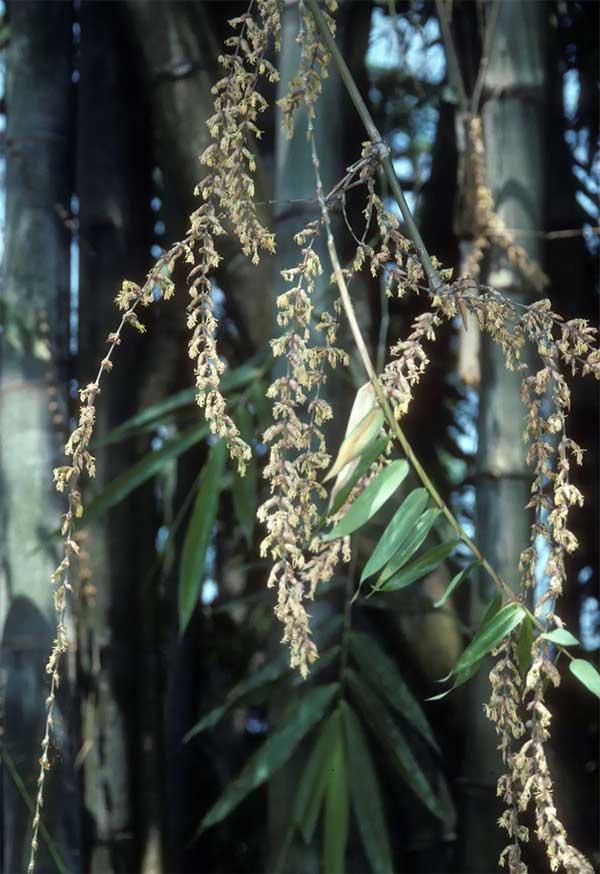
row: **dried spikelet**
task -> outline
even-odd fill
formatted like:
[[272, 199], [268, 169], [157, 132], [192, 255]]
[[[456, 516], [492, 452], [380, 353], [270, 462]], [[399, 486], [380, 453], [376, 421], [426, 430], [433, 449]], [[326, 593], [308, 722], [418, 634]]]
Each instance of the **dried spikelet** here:
[[468, 178], [465, 186], [471, 198], [471, 223], [474, 242], [464, 267], [464, 273], [477, 278], [480, 272], [480, 266], [485, 252], [492, 240], [503, 249], [509, 261], [525, 278], [536, 291], [543, 292], [549, 282], [548, 278], [538, 265], [530, 258], [522, 247], [516, 244], [512, 235], [495, 212], [493, 198], [486, 181], [486, 161], [481, 117], [469, 114], [466, 119], [467, 149], [465, 168]]

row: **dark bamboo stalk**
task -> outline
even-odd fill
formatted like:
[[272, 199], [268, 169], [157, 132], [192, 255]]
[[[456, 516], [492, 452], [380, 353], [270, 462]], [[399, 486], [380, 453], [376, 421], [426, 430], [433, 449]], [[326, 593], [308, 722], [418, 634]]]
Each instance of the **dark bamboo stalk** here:
[[[56, 550], [49, 539], [63, 506], [52, 486], [51, 473], [60, 456], [54, 417], [64, 417], [66, 398], [63, 382], [53, 399], [47, 395], [47, 378], [65, 380], [65, 360], [68, 353], [69, 261], [69, 232], [64, 220], [69, 207], [70, 193], [72, 3], [58, 2], [49, 5], [26, 1], [9, 3], [10, 39], [7, 51], [7, 116], [6, 233], [2, 306], [3, 336], [0, 345], [0, 576], [4, 723], [3, 745], [16, 770], [2, 769], [2, 870], [25, 871], [30, 857], [31, 816], [22, 794], [35, 799], [49, 683], [44, 668], [57, 623], [49, 577], [58, 562]], [[54, 729], [50, 752], [53, 773], [43, 814], [44, 825], [64, 866], [72, 871], [80, 868], [78, 821], [79, 800], [73, 770], [76, 725], [71, 716], [71, 662], [64, 660], [61, 671], [63, 681], [54, 711]], [[59, 868], [40, 829], [38, 855], [43, 871]], [[44, 322], [49, 325], [47, 342], [39, 333]], [[49, 399], [57, 406], [50, 412]]]

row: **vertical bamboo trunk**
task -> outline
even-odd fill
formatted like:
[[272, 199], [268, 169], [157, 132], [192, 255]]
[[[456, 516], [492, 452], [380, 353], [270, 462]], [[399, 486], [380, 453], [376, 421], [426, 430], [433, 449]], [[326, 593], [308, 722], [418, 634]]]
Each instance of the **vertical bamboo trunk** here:
[[[160, 858], [160, 810], [154, 768], [149, 772], [143, 767], [144, 743], [140, 735], [143, 710], [136, 701], [140, 675], [144, 670], [138, 621], [139, 553], [152, 551], [152, 537], [135, 528], [131, 499], [86, 529], [91, 577], [86, 583], [87, 597], [83, 597], [80, 635], [83, 678], [82, 724], [83, 738], [82, 750], [86, 805], [90, 815], [89, 870], [98, 873], [140, 869], [140, 859], [149, 851]], [[113, 299], [123, 279], [140, 280], [149, 266], [150, 176], [140, 86], [128, 63], [129, 46], [120, 3], [83, 1], [81, 8], [80, 80], [78, 87], [78, 125], [77, 186], [80, 204], [79, 378], [85, 383], [96, 370], [118, 316]], [[98, 408], [96, 440], [135, 412], [144, 368], [136, 366], [147, 340], [128, 330], [115, 358], [115, 372], [108, 378]], [[93, 489], [102, 488], [133, 462], [133, 448], [128, 443], [95, 450], [98, 474]]]
[[[68, 349], [69, 235], [63, 219], [70, 200], [69, 152], [71, 128], [71, 3], [14, 2], [9, 4], [10, 41], [7, 53], [7, 109], [6, 242], [2, 296], [4, 329], [0, 349], [0, 593], [0, 622], [2, 637], [2, 696], [4, 707], [3, 753], [15, 764], [29, 796], [34, 798], [49, 681], [43, 670], [56, 624], [50, 577], [59, 557], [50, 536], [64, 507], [52, 487], [51, 472], [59, 457], [59, 445], [48, 407], [47, 380], [56, 366], [60, 380], [65, 378], [65, 357]], [[79, 869], [76, 788], [73, 781], [71, 740], [77, 733], [70, 706], [69, 660], [62, 662], [62, 684], [51, 749], [52, 760], [43, 819], [64, 862], [70, 870]], [[2, 870], [25, 871], [28, 862], [31, 816], [5, 762], [2, 771], [3, 832], [2, 837]], [[37, 328], [44, 312], [51, 327], [50, 348], [45, 354]], [[57, 870], [43, 838], [40, 842], [39, 865], [45, 871]], [[55, 402], [64, 409], [66, 397], [61, 388]]]
[[[172, 218], [168, 235], [185, 233], [187, 217], [201, 202], [193, 193], [204, 172], [198, 159], [211, 141], [205, 121], [213, 114], [212, 83], [223, 75], [215, 56], [222, 49], [213, 36], [212, 25], [215, 18], [234, 12], [229, 3], [209, 4], [180, 3], [167, 0], [128, 0], [127, 6], [134, 33], [138, 43], [154, 120], [157, 158], [167, 182], [169, 211]], [[245, 344], [252, 352], [263, 348], [270, 335], [272, 288], [272, 259], [265, 258], [255, 267], [241, 252], [237, 240], [232, 236], [218, 240], [218, 251], [224, 257], [217, 278], [227, 294], [228, 308], [235, 318]], [[257, 202], [271, 199], [269, 179], [259, 160], [256, 177]], [[269, 207], [263, 207], [264, 217], [269, 220]]]
[[[543, 225], [546, 58], [546, 34], [549, 9], [546, 4], [521, 1], [502, 4], [485, 85], [488, 99], [483, 110], [488, 180], [500, 218], [511, 228], [537, 232]], [[517, 589], [519, 554], [528, 542], [530, 519], [527, 510], [530, 476], [525, 466], [522, 438], [524, 411], [519, 399], [520, 375], [506, 370], [501, 351], [486, 338], [482, 340], [477, 499], [478, 544], [500, 574]], [[496, 869], [498, 852], [506, 842], [494, 827], [500, 811], [496, 797], [496, 782], [500, 765], [495, 732], [480, 708], [489, 695], [487, 672], [483, 669], [470, 685], [470, 727], [466, 748], [463, 823], [464, 832], [462, 872], [488, 872]], [[525, 303], [533, 294], [500, 251], [492, 251], [484, 281], [514, 299]], [[488, 579], [481, 579], [471, 606], [471, 622], [476, 625], [495, 592]], [[538, 263], [541, 253], [536, 237], [519, 237], [519, 242]]]

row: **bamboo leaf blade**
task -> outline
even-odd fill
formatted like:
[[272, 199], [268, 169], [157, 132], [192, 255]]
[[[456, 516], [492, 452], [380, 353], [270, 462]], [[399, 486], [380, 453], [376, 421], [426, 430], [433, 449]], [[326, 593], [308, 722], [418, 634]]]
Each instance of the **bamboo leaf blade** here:
[[314, 831], [325, 793], [327, 782], [328, 768], [333, 756], [336, 737], [339, 730], [338, 724], [339, 720], [338, 712], [334, 711], [324, 723], [314, 745], [303, 772], [294, 801], [293, 810], [293, 822], [300, 828], [304, 842], [308, 845], [312, 840]]
[[342, 471], [338, 477], [332, 490], [330, 501], [330, 506], [327, 513], [328, 517], [334, 515], [341, 509], [359, 479], [367, 473], [371, 466], [383, 453], [389, 442], [389, 438], [385, 436], [375, 440], [372, 445], [368, 447], [357, 461], [355, 466], [346, 479], [345, 475], [346, 471]]
[[376, 478], [357, 498], [337, 525], [322, 538], [327, 541], [332, 540], [351, 534], [365, 524], [385, 503], [397, 489], [408, 473], [409, 467], [407, 462], [404, 459], [392, 462], [383, 469]]
[[437, 608], [443, 606], [454, 592], [464, 580], [468, 578], [475, 568], [481, 565], [481, 561], [478, 560], [471, 563], [455, 575], [449, 584], [441, 598], [436, 601], [433, 606]]
[[479, 629], [454, 666], [452, 673], [457, 674], [464, 671], [472, 665], [479, 661], [493, 649], [523, 621], [526, 615], [525, 609], [519, 604], [509, 603], [503, 607], [495, 614], [481, 625]]
[[575, 659], [569, 662], [569, 668], [572, 674], [593, 694], [600, 699], [600, 674], [594, 666], [586, 660], [582, 659]]
[[[478, 671], [482, 663], [482, 659], [479, 659], [468, 668], [456, 674], [452, 687], [444, 692], [427, 698], [426, 701], [436, 701], [444, 698], [457, 688], [465, 683], [473, 677]], [[482, 620], [480, 627], [484, 627], [499, 611], [502, 605], [502, 595], [498, 591], [487, 608]], [[449, 674], [437, 682], [445, 682], [453, 676], [454, 668]]]
[[353, 669], [348, 669], [347, 676], [351, 694], [360, 713], [378, 741], [385, 749], [391, 762], [405, 782], [428, 810], [437, 818], [444, 821], [445, 815], [441, 804], [392, 715], [381, 700], [363, 681]]
[[417, 488], [410, 493], [400, 506], [381, 536], [370, 557], [361, 575], [361, 582], [381, 569], [398, 550], [409, 536], [426, 505], [429, 498], [428, 492], [423, 488]]
[[209, 429], [206, 423], [202, 423], [165, 442], [161, 449], [150, 452], [106, 486], [97, 496], [90, 501], [84, 512], [83, 523], [87, 524], [127, 497], [132, 492], [157, 474], [169, 463], [196, 444], [204, 440], [209, 435]]
[[375, 591], [396, 591], [405, 588], [433, 571], [449, 557], [460, 541], [455, 540], [448, 543], [440, 544], [428, 550], [413, 562], [390, 578], [380, 587]]
[[533, 624], [530, 617], [526, 616], [521, 626], [517, 643], [517, 666], [522, 677], [525, 676], [530, 665], [532, 653], [532, 646], [535, 639]]
[[440, 750], [426, 716], [420, 704], [406, 683], [393, 659], [382, 649], [377, 639], [359, 631], [352, 631], [349, 636], [349, 646], [352, 659], [363, 677], [389, 706], [404, 718], [439, 755]]
[[323, 717], [339, 688], [337, 682], [313, 689], [300, 699], [294, 712], [283, 725], [272, 732], [259, 749], [250, 758], [238, 776], [227, 785], [219, 798], [206, 814], [196, 832], [197, 836], [226, 817], [256, 788], [265, 782], [288, 761], [295, 749], [310, 730]]
[[183, 634], [195, 609], [203, 579], [206, 556], [216, 517], [226, 455], [226, 444], [224, 440], [220, 440], [212, 446], [202, 475], [192, 513], [185, 533], [180, 564], [179, 584], [178, 589], [179, 623], [180, 634]]
[[543, 633], [540, 635], [543, 639], [561, 646], [581, 646], [581, 642], [569, 631], [563, 628], [557, 628], [551, 631]]
[[[245, 475], [241, 476], [236, 473], [233, 478], [232, 485], [232, 499], [235, 512], [246, 543], [250, 547], [253, 541], [254, 533], [254, 527], [257, 505], [258, 483], [258, 475], [256, 461], [253, 455], [247, 462]], [[238, 424], [242, 438], [250, 445], [253, 437], [253, 420], [251, 415], [245, 407], [241, 406], [237, 414]]]
[[[157, 424], [170, 414], [188, 406], [195, 406], [197, 389], [193, 387], [187, 387], [141, 410], [112, 430], [100, 441], [95, 445], [102, 446], [108, 446], [129, 438], [153, 425]], [[250, 364], [245, 364], [233, 370], [226, 370], [221, 379], [220, 384], [221, 391], [225, 393], [243, 387], [261, 376], [263, 372], [261, 368]]]
[[[213, 727], [234, 707], [241, 706], [249, 701], [262, 700], [259, 696], [265, 690], [291, 672], [289, 664], [289, 652], [282, 648], [262, 666], [253, 670], [229, 691], [223, 704], [211, 709], [184, 736], [183, 742], [187, 742], [198, 734]], [[327, 627], [321, 629], [322, 623], [315, 623], [314, 631], [318, 634], [319, 649], [324, 646], [340, 631], [343, 621], [341, 616], [328, 617]], [[311, 667], [311, 677], [315, 676], [320, 669], [329, 663], [329, 658], [338, 655], [339, 647], [335, 646], [321, 653], [319, 660]]]
[[369, 411], [343, 440], [334, 463], [324, 478], [323, 483], [333, 478], [339, 473], [350, 463], [360, 456], [374, 440], [381, 430], [384, 420], [384, 413], [376, 406]]
[[332, 874], [345, 871], [345, 856], [348, 837], [349, 819], [349, 807], [348, 780], [346, 756], [346, 743], [340, 720], [338, 717], [333, 752], [328, 765], [329, 772], [325, 795], [323, 825], [323, 871]]
[[404, 566], [417, 551], [424, 542], [441, 513], [438, 508], [432, 508], [424, 513], [417, 521], [413, 531], [405, 541], [398, 549], [384, 568], [377, 581], [375, 588], [379, 588], [381, 584], [385, 582]]
[[351, 800], [362, 841], [368, 859], [373, 871], [383, 874], [393, 871], [392, 853], [383, 800], [374, 762], [360, 720], [351, 706], [344, 702], [342, 712], [348, 755], [348, 768]]

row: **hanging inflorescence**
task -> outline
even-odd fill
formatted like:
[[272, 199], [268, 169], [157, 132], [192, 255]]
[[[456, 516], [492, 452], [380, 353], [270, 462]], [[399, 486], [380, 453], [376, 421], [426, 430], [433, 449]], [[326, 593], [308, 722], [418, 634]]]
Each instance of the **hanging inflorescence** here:
[[[350, 559], [349, 537], [325, 540], [319, 535], [328, 491], [322, 481], [331, 461], [323, 429], [335, 414], [325, 386], [333, 369], [348, 365], [348, 354], [338, 343], [341, 312], [350, 317], [347, 286], [363, 268], [382, 283], [387, 296], [427, 295], [427, 306], [414, 320], [407, 338], [394, 341], [381, 376], [369, 371], [375, 398], [386, 414], [388, 432], [408, 411], [413, 394], [431, 359], [427, 344], [434, 342], [440, 326], [467, 310], [504, 353], [507, 367], [524, 372], [521, 395], [526, 411], [527, 461], [533, 472], [530, 508], [535, 512], [530, 544], [521, 556], [522, 598], [534, 587], [541, 538], [549, 549], [545, 572], [549, 584], [535, 606], [535, 616], [546, 628], [563, 626], [556, 604], [566, 582], [565, 559], [578, 545], [568, 526], [569, 509], [582, 504], [584, 498], [570, 480], [570, 465], [581, 463], [582, 451], [566, 434], [571, 393], [563, 371], [600, 378], [600, 358], [593, 329], [583, 320], [562, 321], [545, 299], [525, 307], [478, 283], [481, 258], [491, 243], [498, 245], [531, 286], [542, 291], [548, 278], [515, 242], [496, 214], [485, 176], [485, 155], [480, 118], [467, 117], [467, 162], [473, 201], [473, 246], [467, 274], [456, 281], [432, 259], [439, 286], [424, 289], [425, 271], [414, 247], [375, 190], [382, 153], [381, 144], [365, 143], [359, 158], [327, 195], [323, 189], [313, 127], [318, 99], [330, 59], [310, 12], [300, 3], [300, 63], [287, 95], [280, 101], [284, 129], [291, 137], [298, 108], [305, 112], [320, 218], [310, 222], [294, 237], [300, 253], [296, 264], [281, 272], [285, 287], [276, 299], [278, 334], [270, 343], [277, 365], [267, 396], [272, 402], [272, 423], [263, 436], [270, 453], [264, 472], [270, 491], [257, 513], [266, 530], [260, 549], [272, 562], [267, 585], [277, 587], [276, 615], [283, 625], [283, 641], [289, 645], [292, 665], [305, 677], [318, 654], [311, 636], [306, 602], [314, 598], [318, 585], [331, 579], [340, 560]], [[208, 171], [196, 189], [203, 201], [191, 216], [187, 236], [160, 256], [141, 286], [126, 280], [116, 298], [122, 316], [94, 381], [81, 390], [78, 422], [65, 447], [68, 463], [54, 470], [56, 488], [68, 497], [62, 524], [63, 556], [52, 578], [58, 615], [57, 633], [47, 667], [51, 680], [33, 831], [30, 871], [34, 869], [54, 702], [60, 679], [60, 660], [68, 645], [64, 616], [71, 569], [79, 552], [74, 526], [83, 513], [80, 479], [96, 473], [90, 449], [102, 379], [110, 370], [126, 324], [144, 332], [138, 313], [158, 298], [170, 299], [174, 292], [173, 272], [179, 259], [188, 264], [190, 356], [194, 362], [197, 400], [214, 435], [223, 438], [241, 474], [251, 453], [228, 412], [219, 384], [225, 365], [219, 356], [211, 277], [219, 265], [218, 239], [231, 232], [252, 263], [275, 250], [275, 236], [261, 221], [254, 198], [255, 144], [261, 135], [260, 116], [268, 107], [259, 85], [278, 81], [277, 69], [267, 58], [272, 45], [279, 49], [282, 5], [278, 0], [252, 0], [248, 11], [230, 22], [235, 33], [225, 41], [230, 52], [219, 57], [225, 75], [214, 85], [214, 113], [207, 123], [213, 141], [200, 158]], [[546, 685], [561, 682], [545, 638], [534, 640], [530, 662], [522, 672], [513, 633], [497, 649], [486, 713], [496, 726], [504, 771], [497, 788], [507, 807], [500, 821], [511, 839], [501, 858], [514, 874], [526, 872], [520, 849], [529, 832], [520, 822], [523, 811], [533, 804], [537, 834], [546, 846], [551, 869], [586, 874], [592, 867], [568, 842], [555, 808], [546, 752], [551, 717], [543, 699]], [[333, 203], [340, 204], [356, 246], [348, 267], [339, 266], [330, 213]], [[316, 310], [315, 293], [325, 278], [317, 247], [319, 240], [327, 243], [338, 293], [329, 308]], [[349, 225], [344, 200], [350, 186], [364, 191], [364, 228], [358, 236]], [[331, 520], [335, 523], [388, 461], [381, 455], [352, 489]], [[527, 342], [536, 350], [541, 367], [532, 373], [522, 359]], [[332, 30], [336, 1], [327, 0], [325, 18]]]

